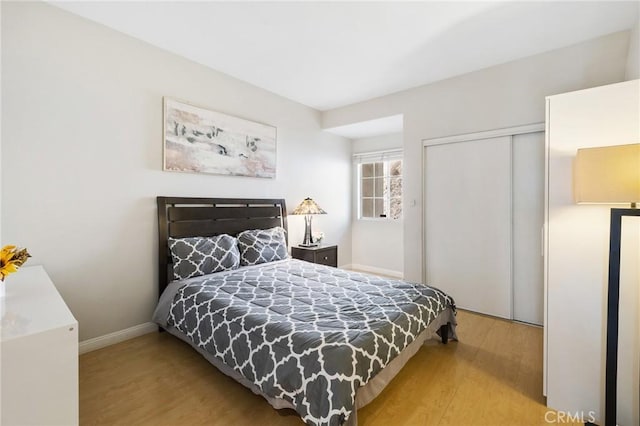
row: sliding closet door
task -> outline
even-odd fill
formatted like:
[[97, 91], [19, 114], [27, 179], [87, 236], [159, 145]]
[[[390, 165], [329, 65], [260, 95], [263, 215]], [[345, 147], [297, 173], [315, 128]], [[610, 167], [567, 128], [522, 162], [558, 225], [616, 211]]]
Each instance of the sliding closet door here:
[[511, 271], [512, 238], [511, 161], [511, 136], [429, 146], [425, 148], [425, 185], [426, 273], [427, 283], [442, 289], [453, 296], [458, 307], [505, 318], [512, 318]]
[[542, 229], [544, 218], [544, 132], [536, 132], [513, 136], [513, 295], [513, 319], [539, 325], [543, 324], [543, 278]]

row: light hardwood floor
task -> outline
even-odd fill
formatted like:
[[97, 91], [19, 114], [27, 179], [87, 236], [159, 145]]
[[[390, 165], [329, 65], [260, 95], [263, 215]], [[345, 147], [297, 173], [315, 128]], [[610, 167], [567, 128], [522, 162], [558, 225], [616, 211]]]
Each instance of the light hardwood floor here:
[[[542, 392], [542, 329], [470, 313], [458, 311], [458, 341], [444, 345], [433, 339], [421, 349], [377, 399], [358, 412], [359, 425], [544, 425], [546, 409]], [[291, 411], [277, 412], [263, 399], [221, 373], [187, 345], [166, 333], [153, 333], [83, 355], [80, 359], [80, 422], [84, 425], [205, 425], [301, 425], [301, 420]]]

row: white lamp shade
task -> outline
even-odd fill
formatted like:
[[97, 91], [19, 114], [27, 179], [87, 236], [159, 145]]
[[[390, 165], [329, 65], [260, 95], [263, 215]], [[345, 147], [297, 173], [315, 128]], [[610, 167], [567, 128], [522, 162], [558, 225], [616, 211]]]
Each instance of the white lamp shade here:
[[601, 203], [605, 204], [634, 203], [640, 202], [640, 143], [634, 144], [580, 149], [578, 150], [574, 166], [574, 195], [576, 203]]

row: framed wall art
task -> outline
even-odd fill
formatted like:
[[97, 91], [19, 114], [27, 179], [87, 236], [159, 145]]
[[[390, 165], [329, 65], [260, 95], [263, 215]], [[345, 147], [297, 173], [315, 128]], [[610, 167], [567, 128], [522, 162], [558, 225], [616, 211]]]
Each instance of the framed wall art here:
[[276, 128], [271, 126], [235, 117], [164, 97], [164, 170], [172, 171], [269, 178], [275, 178], [276, 168]]

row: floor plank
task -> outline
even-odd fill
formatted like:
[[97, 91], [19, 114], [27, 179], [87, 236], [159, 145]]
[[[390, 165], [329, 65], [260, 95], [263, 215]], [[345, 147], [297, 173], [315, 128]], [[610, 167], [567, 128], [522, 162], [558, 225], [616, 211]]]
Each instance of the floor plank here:
[[[421, 425], [544, 425], [546, 410], [542, 393], [542, 329], [462, 311], [458, 311], [458, 341], [443, 345], [436, 340], [428, 341], [376, 400], [358, 412], [359, 424], [370, 426], [396, 424]], [[187, 345], [167, 333], [153, 333], [80, 356], [80, 422], [84, 425], [278, 425], [301, 425], [301, 421], [291, 410], [276, 411], [263, 399], [221, 373]]]

